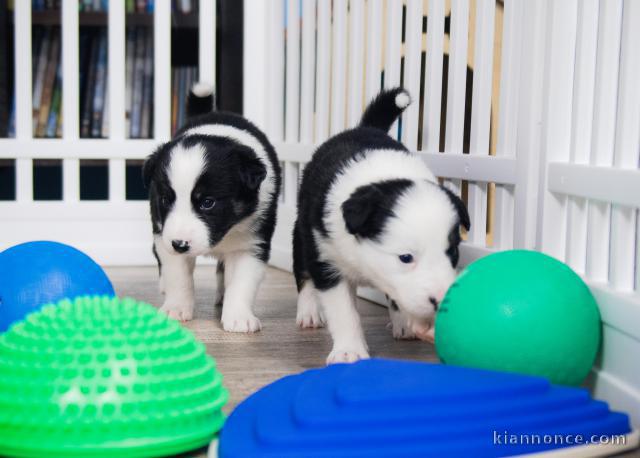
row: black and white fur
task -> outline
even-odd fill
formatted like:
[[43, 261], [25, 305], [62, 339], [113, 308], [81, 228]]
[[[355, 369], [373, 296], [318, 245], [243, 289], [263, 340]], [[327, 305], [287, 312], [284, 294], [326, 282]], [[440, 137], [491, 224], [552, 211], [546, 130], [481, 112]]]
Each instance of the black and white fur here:
[[370, 285], [384, 292], [392, 301], [390, 313], [394, 337], [427, 339], [437, 305], [455, 278], [461, 225], [469, 229], [469, 217], [463, 202], [455, 195], [439, 184], [422, 159], [408, 151], [404, 146], [387, 135], [389, 128], [410, 102], [409, 94], [400, 88], [380, 93], [365, 111], [360, 126], [332, 137], [318, 148], [309, 164], [305, 167], [298, 200], [298, 216], [293, 233], [294, 271], [299, 292], [297, 322], [301, 327], [319, 327], [326, 322], [333, 339], [333, 348], [327, 359], [327, 363], [352, 361], [369, 356], [356, 307], [356, 286]]
[[228, 332], [254, 332], [261, 328], [260, 322], [252, 311], [258, 288], [264, 276], [266, 263], [269, 259], [281, 180], [280, 166], [274, 149], [264, 134], [254, 125], [240, 116], [231, 113], [213, 112], [213, 96], [210, 88], [197, 83], [189, 97], [189, 113], [192, 117], [187, 125], [178, 132], [172, 140], [160, 146], [147, 159], [143, 168], [143, 178], [149, 192], [154, 239], [153, 249], [160, 267], [160, 289], [166, 295], [161, 310], [174, 319], [191, 320], [195, 311], [193, 273], [196, 256], [215, 256], [218, 261], [216, 303], [223, 303], [222, 326]]

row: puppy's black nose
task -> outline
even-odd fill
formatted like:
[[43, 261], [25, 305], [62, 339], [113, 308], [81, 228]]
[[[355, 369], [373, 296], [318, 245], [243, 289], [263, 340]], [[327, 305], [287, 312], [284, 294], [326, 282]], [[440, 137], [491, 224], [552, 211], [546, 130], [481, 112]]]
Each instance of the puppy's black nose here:
[[439, 301], [434, 297], [432, 296], [430, 296], [429, 299], [430, 302], [434, 307], [437, 312], [438, 309]]
[[179, 253], [184, 253], [188, 251], [190, 247], [189, 246], [189, 242], [182, 240], [172, 240], [172, 245], [175, 251]]

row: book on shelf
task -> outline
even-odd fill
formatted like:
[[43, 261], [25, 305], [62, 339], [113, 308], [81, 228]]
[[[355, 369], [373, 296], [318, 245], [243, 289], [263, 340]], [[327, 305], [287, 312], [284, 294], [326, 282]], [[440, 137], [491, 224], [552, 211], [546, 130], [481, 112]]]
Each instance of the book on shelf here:
[[42, 96], [45, 72], [47, 67], [47, 60], [49, 56], [49, 48], [53, 31], [51, 27], [45, 27], [41, 36], [41, 42], [38, 48], [39, 54], [35, 72], [35, 78], [33, 88], [32, 104], [33, 126], [34, 133], [37, 129], [40, 107]]
[[132, 85], [132, 102], [131, 115], [130, 138], [140, 138], [141, 134], [142, 101], [144, 80], [145, 41], [148, 32], [141, 28], [136, 35], [136, 41], [135, 50], [133, 78], [130, 82]]
[[39, 106], [39, 110], [37, 118], [37, 125], [35, 135], [37, 137], [45, 137], [46, 133], [49, 116], [56, 78], [58, 72], [60, 49], [60, 33], [54, 33], [52, 39], [49, 52], [49, 57], [44, 75], [44, 79], [42, 86], [41, 100]]
[[153, 35], [150, 30], [146, 35], [144, 65], [143, 82], [142, 106], [140, 136], [143, 138], [151, 138], [151, 131], [152, 109], [151, 105], [153, 97]]
[[91, 118], [91, 138], [100, 138], [102, 135], [102, 124], [103, 112], [105, 104], [105, 94], [107, 82], [107, 38], [106, 31], [102, 30], [99, 34], [98, 43], [98, 54], [95, 73], [95, 86], [93, 94], [93, 104]]
[[61, 65], [58, 65], [57, 68], [54, 89], [46, 128], [45, 137], [53, 138], [57, 136], [57, 126], [61, 109], [62, 78], [61, 71]]
[[90, 47], [90, 51], [89, 56], [84, 63], [87, 67], [84, 73], [85, 83], [84, 82], [85, 91], [84, 89], [83, 105], [81, 106], [80, 125], [80, 136], [86, 138], [91, 137], [91, 126], [93, 107], [93, 100], [95, 92], [97, 66], [99, 51], [99, 43], [95, 34], [90, 34], [90, 44], [86, 45]]
[[135, 53], [136, 39], [136, 34], [139, 29], [131, 27], [127, 29], [126, 45], [125, 80], [125, 132], [130, 133], [131, 131], [131, 114], [133, 101], [132, 98], [133, 92], [131, 83], [133, 79]]

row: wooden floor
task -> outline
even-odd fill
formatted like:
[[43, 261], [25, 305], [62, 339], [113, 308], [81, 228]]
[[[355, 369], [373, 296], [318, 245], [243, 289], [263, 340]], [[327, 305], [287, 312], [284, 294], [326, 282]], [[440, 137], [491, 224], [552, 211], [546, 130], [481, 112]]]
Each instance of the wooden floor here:
[[[255, 334], [238, 334], [223, 332], [219, 321], [221, 308], [213, 305], [215, 286], [215, 272], [213, 266], [197, 266], [195, 274], [197, 307], [194, 320], [185, 324], [206, 346], [209, 354], [215, 359], [230, 393], [230, 400], [225, 410], [228, 414], [238, 403], [261, 387], [286, 375], [325, 365], [325, 360], [331, 348], [331, 341], [326, 329], [299, 329], [295, 324], [296, 308], [296, 291], [292, 274], [270, 268], [259, 292], [255, 312], [262, 322], [263, 330]], [[420, 341], [395, 341], [387, 327], [389, 321], [387, 309], [362, 300], [358, 304], [371, 356], [437, 361], [433, 345]], [[157, 284], [157, 269], [149, 267], [111, 268], [106, 269], [119, 296], [128, 296], [160, 306], [162, 301]], [[202, 451], [187, 456], [204, 456]]]
[[[230, 401], [224, 410], [228, 413], [242, 400], [261, 387], [285, 375], [324, 365], [331, 346], [330, 338], [326, 329], [308, 330], [299, 329], [295, 322], [296, 293], [293, 278], [290, 274], [270, 268], [259, 293], [255, 313], [262, 320], [263, 331], [252, 335], [227, 333], [221, 329], [219, 321], [221, 309], [213, 306], [215, 287], [215, 272], [213, 266], [199, 266], [195, 269], [197, 308], [194, 320], [185, 324], [206, 346], [209, 354], [215, 358], [230, 393]], [[371, 356], [421, 360], [426, 361], [438, 361], [432, 344], [420, 341], [395, 341], [387, 327], [388, 314], [386, 309], [365, 301], [360, 301], [358, 307], [360, 311]], [[157, 269], [149, 267], [111, 268], [106, 269], [119, 296], [130, 296], [160, 307], [162, 299], [157, 286]], [[183, 458], [205, 458], [207, 449], [201, 449], [182, 455]], [[637, 450], [616, 456], [628, 458], [640, 456]]]

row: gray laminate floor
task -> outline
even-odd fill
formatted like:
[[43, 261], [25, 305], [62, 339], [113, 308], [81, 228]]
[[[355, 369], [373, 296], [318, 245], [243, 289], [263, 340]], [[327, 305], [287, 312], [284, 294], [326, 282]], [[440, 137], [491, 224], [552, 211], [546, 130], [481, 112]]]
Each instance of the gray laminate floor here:
[[[224, 332], [219, 323], [221, 309], [213, 305], [215, 286], [215, 272], [213, 266], [197, 266], [195, 275], [197, 306], [194, 320], [185, 324], [207, 347], [209, 354], [215, 358], [230, 393], [230, 401], [225, 410], [229, 412], [242, 400], [261, 387], [285, 375], [324, 365], [331, 346], [330, 338], [326, 329], [299, 329], [295, 324], [296, 306], [296, 292], [293, 277], [288, 273], [270, 268], [259, 292], [255, 312], [262, 322], [262, 331], [255, 334], [236, 334]], [[437, 361], [433, 345], [420, 341], [395, 341], [387, 328], [388, 314], [386, 309], [361, 299], [358, 305], [360, 311], [371, 356]], [[119, 296], [129, 296], [160, 306], [162, 301], [157, 285], [157, 269], [149, 267], [106, 268]], [[187, 456], [203, 456], [203, 450]]]

